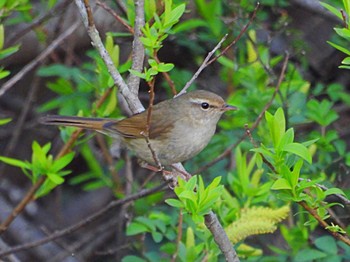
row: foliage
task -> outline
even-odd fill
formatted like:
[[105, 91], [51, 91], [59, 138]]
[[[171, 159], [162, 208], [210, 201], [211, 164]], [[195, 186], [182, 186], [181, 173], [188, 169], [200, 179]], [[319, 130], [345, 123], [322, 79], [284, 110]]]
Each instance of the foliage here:
[[[232, 149], [233, 155], [218, 162], [186, 182], [180, 179], [174, 190], [176, 197], [165, 200], [168, 205], [162, 205], [164, 193], [136, 201], [130, 213], [131, 219], [126, 228], [127, 237], [134, 237], [132, 255], [124, 256], [122, 261], [168, 261], [176, 256], [177, 261], [222, 261], [222, 255], [209, 232], [204, 225], [204, 216], [213, 210], [218, 216], [240, 257], [249, 261], [336, 261], [350, 259], [350, 247], [323, 233], [317, 232], [317, 221], [298, 204], [305, 203], [324, 221], [331, 219], [329, 210], [335, 206], [341, 209], [342, 205], [336, 202], [330, 195], [349, 196], [350, 190], [337, 188], [338, 167], [350, 168], [350, 155], [346, 142], [334, 125], [342, 116], [334, 109], [337, 104], [350, 105], [350, 96], [345, 87], [338, 83], [311, 83], [305, 79], [302, 72], [309, 65], [301, 66], [296, 62], [298, 56], [287, 62], [282, 82], [278, 83], [279, 74], [283, 65], [283, 55], [271, 54], [269, 43], [261, 41], [257, 34], [274, 8], [288, 6], [288, 1], [266, 1], [254, 23], [235, 47], [219, 58], [213, 70], [215, 85], [219, 89], [225, 86], [228, 96], [227, 102], [238, 107], [239, 111], [226, 115], [219, 123], [218, 131], [207, 148], [198, 156], [186, 162], [186, 168], [192, 172], [215, 159], [231, 145], [235, 145], [243, 135], [248, 138]], [[115, 43], [118, 37], [129, 37], [130, 33], [118, 32], [108, 32], [105, 36], [105, 46], [115, 66], [124, 77], [130, 73], [143, 79], [149, 84], [157, 80], [156, 89], [163, 87], [168, 90], [168, 85], [159, 75], [165, 73], [174, 81], [177, 89], [181, 88], [192, 75], [195, 67], [201, 64], [205, 55], [225, 34], [229, 32], [228, 42], [232, 41], [247, 20], [246, 15], [256, 7], [248, 1], [241, 1], [195, 0], [193, 10], [181, 1], [151, 1], [145, 1], [146, 24], [142, 30], [141, 40], [148, 56], [142, 73], [131, 69], [131, 56], [121, 63], [121, 47]], [[47, 88], [56, 96], [38, 107], [38, 111], [42, 113], [54, 110], [63, 115], [73, 115], [121, 118], [117, 96], [118, 91], [106, 67], [96, 51], [88, 50], [81, 65], [50, 64], [41, 66], [36, 74], [45, 80]], [[33, 184], [43, 177], [48, 178], [37, 194], [37, 198], [47, 194], [55, 187], [65, 182], [68, 171], [63, 170], [73, 159], [73, 152], [57, 160], [49, 154], [50, 144], [41, 146], [33, 141], [31, 162], [7, 157], [0, 157], [3, 162], [20, 168]], [[85, 143], [94, 136], [80, 136], [77, 142], [79, 155], [84, 159], [87, 170], [68, 179], [71, 184], [88, 191], [107, 186], [117, 196], [124, 196], [117, 189], [119, 185], [111, 173], [94, 153], [94, 143]], [[20, 12], [19, 22], [36, 15], [28, 1], [1, 1], [0, 6], [6, 7], [1, 14], [4, 23], [0, 25], [0, 58], [7, 57], [18, 50], [21, 46], [14, 46], [4, 49], [5, 33], [4, 25], [17, 22], [10, 17], [11, 12]], [[191, 63], [190, 69], [176, 67], [174, 63], [163, 62], [159, 51], [170, 43], [185, 49], [183, 59]], [[135, 25], [135, 1], [127, 0], [124, 21], [131, 26]], [[345, 42], [331, 42], [331, 46], [347, 54], [340, 67], [349, 69], [350, 53]], [[347, 15], [339, 17], [345, 21], [345, 28], [335, 28], [336, 33], [346, 41], [349, 37]], [[349, 234], [349, 228], [343, 228], [335, 222], [325, 229], [331, 232]], [[287, 14], [280, 17], [271, 30], [285, 31], [284, 23], [288, 20]], [[251, 241], [263, 237], [274, 239], [268, 234], [273, 232], [284, 240], [282, 245], [273, 241]], [[68, 141], [74, 132], [74, 128], [61, 128], [62, 141]], [[122, 159], [109, 166], [116, 171], [122, 170], [126, 163]], [[137, 177], [132, 186], [133, 191], [140, 191], [142, 179]], [[110, 92], [103, 104], [97, 107], [96, 99], [104, 96], [106, 92]], [[339, 10], [324, 2], [327, 9], [339, 16]], [[344, 14], [350, 14], [348, 1], [343, 0]], [[8, 76], [10, 72], [1, 68], [0, 78]], [[46, 8], [52, 7], [56, 1], [49, 1]], [[185, 18], [192, 10], [196, 15]], [[10, 120], [2, 119], [0, 125], [5, 124]], [[157, 182], [148, 182], [147, 187], [153, 186]], [[282, 222], [289, 214], [288, 223]], [[188, 50], [192, 57], [184, 56]], [[329, 189], [323, 189], [318, 185], [325, 185]], [[38, 39], [42, 32], [37, 29]]]
[[180, 200], [172, 199], [167, 199], [166, 203], [172, 206], [179, 208], [183, 208], [187, 213], [191, 214], [194, 221], [198, 223], [204, 223], [204, 215], [208, 214], [211, 210], [211, 208], [215, 202], [219, 199], [222, 192], [223, 186], [219, 185], [221, 177], [216, 178], [205, 188], [203, 180], [201, 176], [198, 176], [198, 185], [197, 182], [197, 176], [193, 176], [190, 180], [186, 182], [179, 177], [178, 184], [174, 190], [175, 193]]
[[328, 42], [331, 46], [345, 54], [346, 56], [347, 57], [342, 60], [342, 65], [339, 66], [339, 68], [348, 69], [350, 69], [350, 51], [347, 45], [350, 39], [350, 31], [349, 26], [350, 20], [349, 16], [350, 12], [350, 4], [349, 0], [342, 0], [343, 8], [344, 9], [340, 10], [333, 6], [327, 3], [323, 2], [320, 4], [332, 13], [341, 20], [343, 21], [344, 27], [345, 28], [334, 28], [335, 31], [337, 35], [343, 39], [344, 39], [346, 44], [340, 44], [329, 41]]
[[74, 152], [69, 153], [62, 157], [58, 159], [54, 160], [52, 155], [49, 155], [48, 153], [51, 147], [50, 143], [46, 144], [42, 148], [35, 140], [32, 145], [32, 157], [31, 162], [19, 160], [18, 159], [0, 156], [0, 161], [13, 166], [21, 168], [23, 172], [31, 181], [34, 185], [42, 176], [46, 176], [47, 178], [43, 185], [36, 193], [36, 197], [41, 197], [49, 193], [51, 190], [64, 182], [64, 176], [68, 175], [71, 172], [62, 170], [72, 161], [74, 156]]

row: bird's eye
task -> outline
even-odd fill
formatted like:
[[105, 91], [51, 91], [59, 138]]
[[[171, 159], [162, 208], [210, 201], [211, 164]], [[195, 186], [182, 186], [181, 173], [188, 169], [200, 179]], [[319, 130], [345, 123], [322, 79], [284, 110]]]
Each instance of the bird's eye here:
[[202, 104], [201, 102], [201, 108], [205, 110], [207, 110], [210, 106], [207, 102], [203, 102]]

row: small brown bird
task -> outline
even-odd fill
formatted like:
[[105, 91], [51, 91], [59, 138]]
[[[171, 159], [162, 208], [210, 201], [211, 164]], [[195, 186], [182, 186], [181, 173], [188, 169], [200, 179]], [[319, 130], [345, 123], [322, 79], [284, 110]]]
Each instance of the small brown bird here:
[[[217, 123], [224, 112], [231, 110], [236, 110], [236, 107], [227, 105], [221, 97], [211, 92], [202, 90], [189, 92], [177, 97], [163, 101], [153, 106], [149, 129], [149, 141], [151, 146], [162, 166], [166, 166], [187, 160], [196, 155], [206, 147], [215, 132]], [[63, 116], [48, 116], [41, 118], [41, 123], [51, 125], [73, 126], [86, 129], [91, 129], [122, 140], [128, 149], [134, 152], [141, 159], [152, 165], [158, 165], [155, 160], [147, 143], [145, 136], [147, 129], [147, 120], [148, 110], [143, 112], [121, 120], [115, 120], [103, 118], [90, 118]]]

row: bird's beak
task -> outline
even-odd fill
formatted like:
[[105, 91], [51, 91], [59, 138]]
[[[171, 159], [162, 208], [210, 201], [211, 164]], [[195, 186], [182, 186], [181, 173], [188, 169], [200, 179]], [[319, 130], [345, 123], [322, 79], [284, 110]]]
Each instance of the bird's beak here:
[[225, 104], [222, 109], [224, 111], [238, 110], [238, 108], [237, 107]]

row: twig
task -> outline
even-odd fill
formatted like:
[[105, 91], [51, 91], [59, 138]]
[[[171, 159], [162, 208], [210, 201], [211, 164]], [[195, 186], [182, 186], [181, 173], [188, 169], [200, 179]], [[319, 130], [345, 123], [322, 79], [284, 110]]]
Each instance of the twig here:
[[201, 65], [196, 72], [189, 81], [188, 81], [184, 87], [176, 96], [180, 96], [180, 95], [184, 94], [194, 81], [194, 80], [198, 78], [199, 74], [208, 66], [208, 62], [211, 57], [213, 56], [217, 49], [219, 49], [224, 41], [225, 41], [228, 35], [226, 34], [214, 48], [213, 50], [208, 53], [207, 57], [206, 57]]
[[19, 72], [6, 82], [4, 83], [0, 89], [0, 97], [3, 95], [29, 72], [35, 67], [39, 64], [54, 50], [69, 36], [77, 29], [80, 23], [78, 20], [56, 39], [41, 53], [33, 60], [20, 70]]
[[[177, 94], [176, 88], [174, 83], [170, 77], [169, 73], [167, 72], [162, 72], [162, 74], [167, 82], [174, 96]], [[158, 64], [161, 63], [160, 58], [159, 60], [157, 53], [156, 55], [155, 53], [154, 58]]]
[[51, 235], [42, 239], [25, 244], [20, 245], [10, 248], [6, 250], [0, 251], [0, 257], [3, 257], [9, 254], [24, 250], [38, 246], [49, 242], [53, 240], [72, 233], [96, 220], [106, 213], [114, 208], [134, 200], [150, 195], [159, 191], [167, 189], [167, 183], [165, 182], [151, 189], [145, 189], [138, 192], [132, 195], [128, 196], [123, 199], [110, 202], [107, 206], [85, 219], [73, 225], [61, 230], [55, 232]]
[[98, 32], [95, 26], [92, 14], [90, 5], [88, 0], [74, 0], [82, 17], [84, 25], [85, 26], [90, 37], [92, 41], [93, 46], [97, 49], [107, 68], [114, 81], [115, 85], [119, 87], [119, 92], [124, 96], [130, 108], [133, 113], [137, 113], [142, 112], [144, 108], [141, 103], [136, 94], [132, 93], [125, 82], [117, 69], [116, 69], [112, 60], [103, 44]]
[[183, 230], [182, 231], [183, 223], [183, 216], [182, 209], [179, 209], [179, 216], [177, 229], [178, 231], [176, 241], [176, 250], [173, 255], [171, 261], [171, 262], [175, 262], [178, 255], [180, 244], [182, 238]]
[[33, 198], [33, 197], [37, 191], [46, 180], [46, 177], [43, 176], [39, 178], [39, 179], [29, 190], [25, 196], [17, 206], [12, 210], [11, 214], [7, 217], [5, 221], [1, 223], [0, 228], [0, 235], [7, 230], [7, 229], [12, 222], [17, 216], [19, 214], [20, 214], [27, 205]]
[[254, 20], [258, 10], [260, 6], [260, 4], [258, 1], [253, 12], [248, 22], [242, 29], [239, 34], [218, 56], [216, 56], [207, 63], [207, 65], [209, 65], [214, 62], [220, 57], [226, 53], [230, 48], [238, 42], [238, 41], [243, 35], [247, 30], [248, 28]]
[[[350, 200], [343, 196], [344, 195], [336, 194], [332, 194], [341, 200], [344, 204], [349, 205], [350, 205]], [[315, 185], [324, 191], [327, 191], [329, 188], [323, 185], [316, 183]], [[299, 178], [299, 182], [300, 181], [306, 180], [307, 181], [312, 181], [309, 179]]]
[[328, 223], [321, 218], [318, 214], [316, 209], [310, 207], [306, 202], [302, 201], [298, 202], [296, 202], [300, 205], [312, 215], [324, 229], [325, 229], [334, 237], [339, 240], [350, 246], [350, 239], [347, 237], [337, 232], [333, 232], [333, 231], [328, 229], [329, 225]]
[[222, 227], [216, 215], [211, 211], [209, 214], [205, 215], [205, 224], [206, 226], [210, 231], [214, 237], [214, 241], [216, 242], [220, 249], [223, 254], [224, 254], [226, 261], [235, 262], [239, 262], [239, 259], [236, 252], [235, 251], [232, 247], [232, 245], [226, 233]]
[[99, 7], [100, 6], [109, 13], [119, 22], [132, 34], [134, 34], [134, 29], [125, 22], [114, 10], [104, 3], [99, 0], [97, 0], [96, 3]]
[[[145, 24], [144, 4], [144, 0], [136, 0], [135, 3], [136, 13], [134, 29], [134, 37], [132, 49], [132, 65], [131, 69], [136, 71], [141, 72], [143, 68], [144, 59], [145, 55], [145, 48], [140, 40], [141, 34], [142, 36], [141, 28], [143, 28]], [[139, 88], [140, 82], [140, 78], [133, 74], [129, 74], [128, 78], [127, 83], [130, 89], [134, 94], [138, 95]]]
[[66, 1], [56, 3], [56, 6], [51, 9], [46, 13], [41, 16], [33, 21], [32, 23], [18, 31], [6, 41], [6, 46], [9, 46], [15, 43], [20, 38], [24, 36], [34, 28], [40, 25], [55, 15], [57, 14], [55, 13], [63, 12], [64, 8], [68, 7], [70, 3], [71, 5], [71, 0], [64, 0]]
[[186, 83], [185, 87], [181, 90], [177, 96], [184, 94], [186, 91], [194, 81], [194, 80], [198, 78], [199, 74], [209, 65], [214, 62], [220, 57], [227, 52], [227, 50], [237, 43], [237, 42], [242, 36], [246, 31], [255, 18], [257, 12], [260, 5], [260, 3], [258, 2], [249, 21], [248, 22], [243, 28], [240, 32], [238, 36], [217, 56], [210, 60], [210, 59], [221, 46], [222, 44], [226, 39], [228, 35], [226, 34], [221, 40], [214, 48], [211, 52], [209, 52], [207, 56], [197, 71], [190, 80]]

